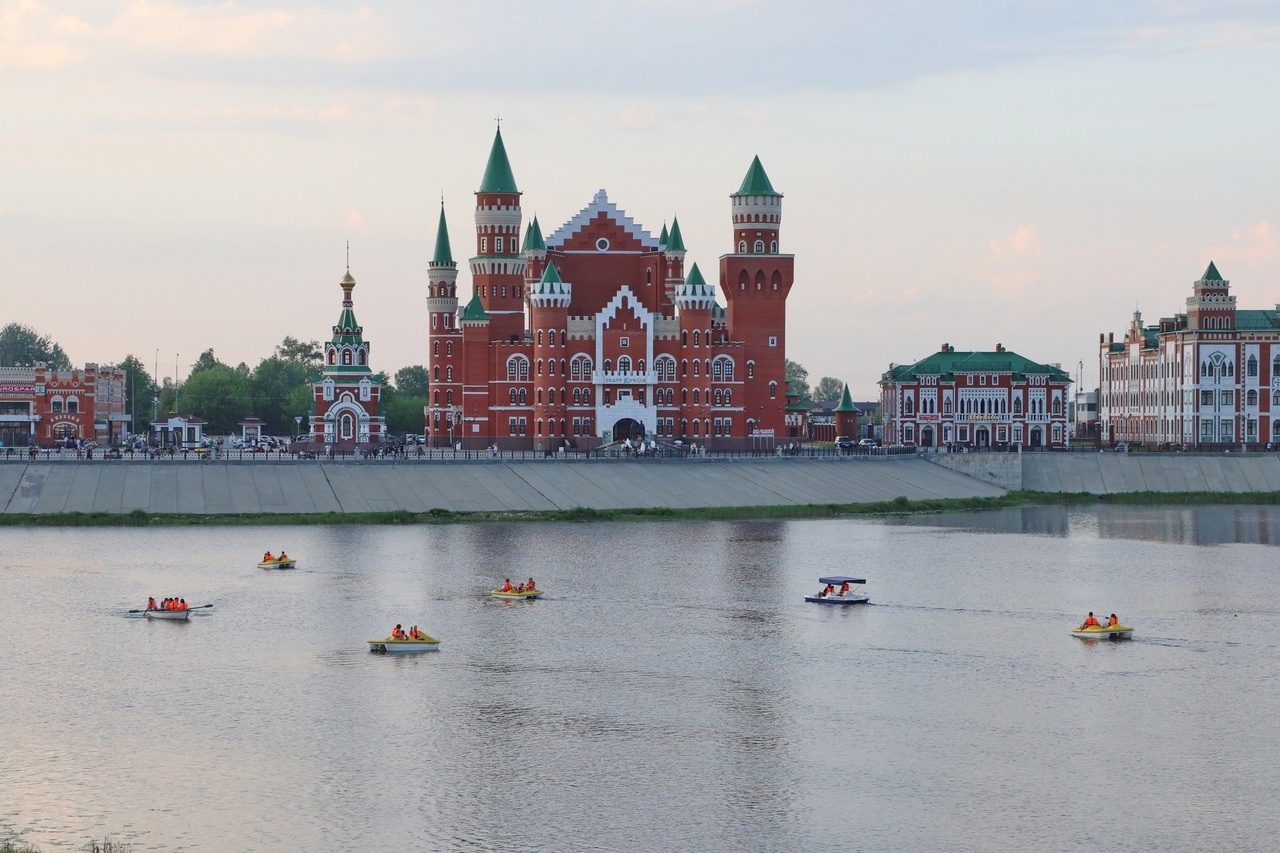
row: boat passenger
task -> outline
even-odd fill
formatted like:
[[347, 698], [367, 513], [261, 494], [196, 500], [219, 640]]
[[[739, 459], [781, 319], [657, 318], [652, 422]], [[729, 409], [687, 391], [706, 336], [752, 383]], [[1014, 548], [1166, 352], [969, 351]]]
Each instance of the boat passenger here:
[[179, 600], [177, 610], [185, 610], [189, 609], [187, 604], [184, 598]]
[[407, 639], [407, 635], [400, 624], [398, 623], [391, 633], [392, 639], [401, 640]]
[[525, 583], [525, 590], [531, 592], [536, 590], [536, 585], [534, 580], [531, 576]]
[[846, 595], [850, 590], [850, 585], [848, 582], [844, 582], [838, 593], [842, 596]]
[[525, 592], [525, 584], [522, 582], [516, 586], [516, 591], [521, 593]]
[[270, 562], [274, 561], [274, 559], [271, 552], [269, 551], [264, 554], [262, 561], [265, 562]]
[[834, 594], [835, 590], [834, 586], [831, 584], [827, 584], [822, 593], [823, 597]]
[[1099, 626], [1099, 622], [1092, 611], [1090, 611], [1087, 617], [1081, 626], [1081, 629]]
[[1107, 625], [1107, 627], [1114, 627], [1119, 625], [1119, 621], [1117, 615], [1112, 613], [1109, 618]]
[[158, 609], [156, 601], [153, 597], [149, 597], [147, 605], [147, 610], [154, 610]]
[[278, 558], [278, 562], [285, 562], [288, 560], [287, 555], [282, 550]]
[[514, 588], [509, 578], [505, 580], [505, 582], [500, 591], [507, 592], [512, 592]]

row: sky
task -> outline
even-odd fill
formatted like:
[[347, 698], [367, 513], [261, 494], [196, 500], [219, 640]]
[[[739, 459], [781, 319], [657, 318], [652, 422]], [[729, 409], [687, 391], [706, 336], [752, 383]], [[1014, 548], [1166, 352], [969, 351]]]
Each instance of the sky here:
[[780, 250], [796, 255], [796, 280], [787, 304], [787, 354], [811, 372], [849, 382], [855, 400], [878, 398], [877, 380], [890, 364], [917, 361], [948, 342], [959, 350], [1008, 348], [1096, 385], [1098, 333], [1122, 334], [1136, 308], [1150, 323], [1183, 309], [1192, 284], [1214, 260], [1244, 309], [1280, 304], [1280, 9], [1267, 1], [1149, 2], [758, 0], [513, 0], [221, 3], [0, 0], [0, 323], [28, 324], [60, 344], [74, 363], [114, 363], [133, 353], [164, 376], [185, 375], [202, 350], [253, 367], [285, 337], [326, 340], [339, 313], [348, 241], [356, 309], [378, 371], [426, 363], [426, 275], [442, 199], [466, 294], [475, 198], [498, 119], [525, 210], [549, 234], [589, 203], [598, 188], [652, 234], [678, 215], [691, 263], [712, 274], [732, 247], [729, 200], [756, 154], [784, 200]]

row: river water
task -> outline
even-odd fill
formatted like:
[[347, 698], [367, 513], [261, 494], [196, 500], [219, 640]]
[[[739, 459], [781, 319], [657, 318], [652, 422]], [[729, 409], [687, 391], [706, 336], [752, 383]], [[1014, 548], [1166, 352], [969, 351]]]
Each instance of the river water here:
[[[110, 834], [136, 851], [999, 850], [1266, 850], [1280, 837], [1277, 646], [1280, 642], [1280, 512], [1271, 508], [1044, 508], [882, 520], [691, 523], [2, 530], [0, 547], [0, 827], [49, 852]], [[440, 652], [408, 658], [369, 654], [363, 641], [386, 635], [394, 623], [417, 624], [443, 641]], [[802, 602], [824, 572], [866, 575], [871, 605], [839, 609]], [[1118, 614], [1138, 631], [1129, 643], [1083, 643], [1067, 633], [1090, 610]], [[212, 605], [179, 624], [128, 614], [150, 595]], [[491, 585], [533, 574], [550, 595], [539, 602], [504, 602], [485, 595]], [[294, 572], [256, 569], [262, 551], [285, 548], [300, 561]]]

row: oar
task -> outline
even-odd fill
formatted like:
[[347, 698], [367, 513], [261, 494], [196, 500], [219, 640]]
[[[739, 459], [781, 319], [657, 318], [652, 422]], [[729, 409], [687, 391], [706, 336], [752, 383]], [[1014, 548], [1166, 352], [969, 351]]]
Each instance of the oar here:
[[[210, 608], [214, 606], [213, 604], [207, 604], [188, 608], [186, 609], [190, 610]], [[131, 609], [126, 612], [131, 614], [148, 612], [148, 609]]]

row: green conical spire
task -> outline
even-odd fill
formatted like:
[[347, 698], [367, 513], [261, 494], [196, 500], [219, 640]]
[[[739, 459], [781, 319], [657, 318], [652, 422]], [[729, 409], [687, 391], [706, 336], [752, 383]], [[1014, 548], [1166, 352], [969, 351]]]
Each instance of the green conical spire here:
[[775, 192], [757, 154], [754, 159], [738, 191], [732, 195], [739, 196], [778, 196], [782, 194]]
[[1211, 261], [1201, 280], [1206, 281], [1222, 281], [1224, 280], [1216, 268], [1215, 264]]
[[683, 243], [682, 237], [678, 223], [678, 218], [673, 218], [672, 225], [666, 243], [666, 251], [686, 251], [685, 246]]
[[519, 193], [508, 159], [499, 129], [496, 135], [478, 193]]
[[669, 239], [667, 226], [666, 226], [665, 221], [658, 239], [658, 242], [660, 246], [666, 245]]
[[434, 252], [432, 263], [436, 265], [451, 265], [455, 263], [452, 257], [443, 203], [442, 202]]
[[462, 318], [463, 321], [487, 321], [491, 318], [484, 309], [479, 296], [478, 289], [473, 291], [473, 296], [464, 310]]
[[853, 404], [849, 388], [846, 382], [844, 387], [842, 397], [840, 403], [834, 411], [839, 412], [853, 412], [857, 411]]
[[689, 272], [686, 281], [686, 285], [706, 287], [706, 283], [695, 261]]
[[529, 226], [528, 226], [522, 247], [522, 251], [545, 251], [546, 247], [536, 214]]
[[546, 284], [562, 284], [563, 282], [554, 263], [549, 263], [543, 273], [540, 282]]

